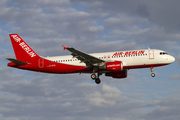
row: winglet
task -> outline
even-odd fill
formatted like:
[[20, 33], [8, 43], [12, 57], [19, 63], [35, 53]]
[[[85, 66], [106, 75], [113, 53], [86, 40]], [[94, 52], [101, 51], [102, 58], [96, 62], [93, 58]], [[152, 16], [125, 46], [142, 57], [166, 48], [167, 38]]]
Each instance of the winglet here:
[[67, 48], [69, 47], [67, 47], [63, 45], [62, 45], [65, 51]]

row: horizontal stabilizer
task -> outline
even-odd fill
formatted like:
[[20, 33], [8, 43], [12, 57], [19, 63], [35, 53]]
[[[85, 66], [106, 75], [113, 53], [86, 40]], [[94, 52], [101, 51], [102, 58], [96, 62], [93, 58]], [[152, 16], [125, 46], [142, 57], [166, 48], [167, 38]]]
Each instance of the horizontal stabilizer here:
[[21, 61], [11, 58], [5, 58], [8, 60], [16, 64], [17, 65], [24, 65], [28, 64], [28, 63]]

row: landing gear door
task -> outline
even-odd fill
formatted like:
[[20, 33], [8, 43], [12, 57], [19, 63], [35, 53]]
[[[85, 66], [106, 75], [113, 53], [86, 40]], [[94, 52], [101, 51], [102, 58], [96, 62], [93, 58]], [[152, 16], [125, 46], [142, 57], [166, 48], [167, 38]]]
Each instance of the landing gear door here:
[[44, 59], [42, 58], [40, 58], [38, 62], [39, 68], [44, 68]]
[[154, 50], [149, 50], [149, 59], [154, 59]]

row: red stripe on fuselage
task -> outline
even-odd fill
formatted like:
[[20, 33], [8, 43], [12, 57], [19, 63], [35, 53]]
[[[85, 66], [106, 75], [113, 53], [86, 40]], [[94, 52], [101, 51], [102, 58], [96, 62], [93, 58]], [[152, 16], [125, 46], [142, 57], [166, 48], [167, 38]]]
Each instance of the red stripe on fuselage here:
[[7, 66], [14, 67], [22, 69], [36, 71], [40, 72], [53, 73], [65, 74], [68, 73], [77, 73], [78, 71], [83, 70], [88, 71], [85, 69], [88, 69], [84, 66], [77, 66], [65, 64], [54, 62], [44, 59], [43, 64], [44, 65], [40, 67], [39, 64], [39, 59], [34, 59], [30, 60], [22, 61], [25, 62], [30, 63], [26, 65], [22, 65], [16, 66], [18, 65], [12, 64], [10, 66], [10, 64]]
[[169, 64], [149, 64], [147, 65], [141, 65], [127, 66], [123, 66], [123, 69], [132, 69], [143, 68], [156, 67], [167, 65]]
[[[26, 62], [30, 64], [25, 65], [20, 65], [18, 66], [13, 63], [9, 64], [8, 65], [8, 66], [22, 69], [34, 71], [49, 73], [63, 74], [74, 73], [92, 73], [93, 69], [87, 69], [86, 66], [79, 66], [71, 65], [55, 62], [54, 62], [44, 59], [43, 63], [43, 67], [39, 67], [39, 59], [33, 59], [24, 61], [22, 62]], [[128, 66], [124, 66], [123, 69], [132, 69], [141, 68], [156, 67], [165, 65], [169, 65], [167, 64], [150, 64], [148, 65], [140, 65]], [[103, 70], [99, 70], [96, 72], [105, 71]], [[42, 57], [41, 59], [43, 59]]]

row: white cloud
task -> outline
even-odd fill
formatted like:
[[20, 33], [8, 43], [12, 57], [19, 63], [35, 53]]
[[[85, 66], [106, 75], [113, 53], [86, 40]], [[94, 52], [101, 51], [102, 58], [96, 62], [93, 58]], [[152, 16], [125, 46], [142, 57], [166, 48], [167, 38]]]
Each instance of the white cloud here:
[[[163, 27], [168, 31], [175, 32], [179, 32], [179, 22], [180, 17], [176, 17], [178, 16], [178, 12], [180, 9], [178, 5], [179, 3], [180, 2], [175, 0], [171, 1], [165, 0], [162, 4], [162, 1], [149, 1], [135, 0], [133, 1], [129, 0], [123, 1], [125, 0], [111, 0], [113, 1], [105, 0], [93, 0], [89, 1], [77, 0], [72, 0], [72, 2], [76, 3], [83, 2], [89, 5], [90, 7], [89, 9], [94, 12], [97, 11], [105, 11], [110, 13], [111, 14], [116, 15], [125, 13], [131, 16], [140, 16], [140, 17], [148, 19], [150, 21]], [[94, 4], [95, 2], [101, 4]]]
[[119, 100], [117, 99], [124, 99], [124, 98], [120, 96], [122, 96], [122, 92], [116, 88], [115, 87], [111, 87], [107, 85], [103, 85], [102, 87], [102, 91], [97, 91], [93, 93], [87, 95], [86, 98], [90, 103], [91, 104], [97, 106], [113, 106], [117, 103], [115, 102]]
[[[112, 114], [112, 119], [116, 119], [120, 118], [125, 119], [135, 119], [146, 118], [150, 114], [156, 110], [156, 106], [162, 107], [166, 104], [168, 111], [170, 106], [172, 105], [167, 103], [173, 100], [179, 105], [178, 98], [171, 99], [167, 98], [167, 100], [161, 102], [154, 100], [139, 100], [141, 95], [135, 92], [133, 96], [128, 93], [124, 93], [115, 86], [110, 86], [106, 84], [106, 80], [100, 85], [85, 83], [86, 75], [56, 75], [46, 74], [31, 72], [26, 72], [26, 77], [12, 72], [8, 72], [11, 73], [7, 79], [12, 78], [10, 80], [5, 80], [4, 77], [1, 80], [1, 85], [0, 89], [1, 91], [0, 95], [1, 105], [1, 113], [5, 119], [13, 117], [17, 119], [33, 119], [31, 118], [38, 119], [67, 119], [65, 118], [74, 119], [109, 119]], [[123, 84], [123, 82], [129, 82], [116, 80], [116, 83], [119, 82]], [[125, 97], [130, 95], [132, 97]], [[96, 112], [99, 115], [95, 115]], [[128, 113], [130, 115], [127, 117]]]
[[178, 79], [179, 80], [180, 79], [180, 75], [171, 75], [170, 78], [173, 79]]

